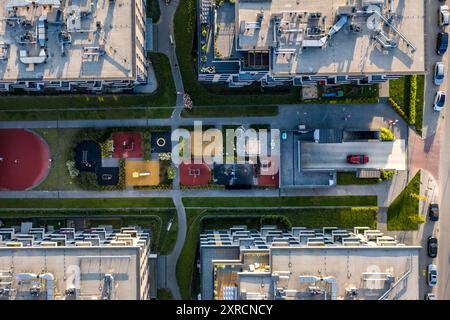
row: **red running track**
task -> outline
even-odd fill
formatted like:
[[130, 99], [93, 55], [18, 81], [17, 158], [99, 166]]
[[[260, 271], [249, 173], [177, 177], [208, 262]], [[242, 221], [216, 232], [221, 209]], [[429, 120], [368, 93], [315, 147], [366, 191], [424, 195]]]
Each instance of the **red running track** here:
[[14, 190], [12, 191], [26, 190], [40, 183], [48, 174], [50, 163], [50, 154], [48, 146], [42, 138], [33, 132], [22, 129], [0, 129], [0, 190]]

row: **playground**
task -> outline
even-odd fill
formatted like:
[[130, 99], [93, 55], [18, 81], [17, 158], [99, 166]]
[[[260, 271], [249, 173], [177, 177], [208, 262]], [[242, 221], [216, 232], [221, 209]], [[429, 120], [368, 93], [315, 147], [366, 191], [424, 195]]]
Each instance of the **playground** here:
[[125, 165], [126, 179], [125, 179], [127, 187], [138, 186], [155, 186], [160, 184], [160, 165], [159, 161], [126, 161]]
[[76, 168], [81, 172], [96, 172], [99, 167], [101, 167], [101, 150], [100, 146], [96, 141], [87, 140], [78, 144], [75, 149], [75, 158]]
[[102, 186], [113, 186], [118, 184], [119, 182], [119, 167], [99, 167], [97, 173], [97, 180], [99, 185]]
[[151, 135], [151, 152], [154, 153], [165, 153], [170, 152], [172, 151], [171, 134], [170, 132], [153, 132]]
[[143, 158], [142, 136], [140, 132], [116, 132], [111, 135], [113, 142], [113, 158]]
[[180, 179], [180, 184], [185, 186], [202, 185], [207, 185], [211, 178], [211, 171], [207, 164], [204, 163], [200, 164], [189, 164], [181, 163], [179, 167]]
[[49, 147], [43, 139], [38, 135], [31, 131], [23, 129], [0, 129], [0, 190], [8, 190], [17, 191], [29, 189], [37, 185], [45, 179], [48, 173], [51, 162]]

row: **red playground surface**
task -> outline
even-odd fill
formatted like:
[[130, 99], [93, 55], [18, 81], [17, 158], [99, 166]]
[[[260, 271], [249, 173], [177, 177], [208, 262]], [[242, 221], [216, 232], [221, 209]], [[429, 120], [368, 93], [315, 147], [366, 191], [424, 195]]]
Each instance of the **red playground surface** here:
[[180, 175], [180, 185], [207, 185], [210, 180], [211, 176], [211, 171], [207, 164], [203, 163], [204, 164], [189, 164], [181, 163], [179, 167]]
[[113, 158], [143, 158], [142, 138], [141, 133], [137, 132], [130, 133], [124, 132], [117, 133], [113, 133], [112, 136], [114, 150], [113, 153]]
[[44, 180], [48, 173], [50, 165], [50, 154], [48, 146], [42, 138], [33, 132], [22, 129], [0, 129], [0, 190], [12, 190], [16, 191], [29, 189]]

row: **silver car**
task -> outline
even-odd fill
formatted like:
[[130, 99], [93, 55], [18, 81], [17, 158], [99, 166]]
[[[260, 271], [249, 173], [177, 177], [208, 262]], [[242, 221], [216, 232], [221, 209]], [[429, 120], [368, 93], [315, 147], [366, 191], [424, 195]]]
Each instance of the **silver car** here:
[[438, 274], [437, 273], [437, 269], [436, 265], [432, 264], [429, 264], [427, 270], [428, 268], [427, 277], [427, 282], [430, 287], [432, 287], [436, 286], [437, 282], [437, 278]]
[[433, 108], [435, 111], [439, 112], [444, 108], [446, 100], [446, 93], [443, 91], [438, 91], [436, 94], [434, 103]]
[[450, 17], [449, 8], [447, 5], [441, 5], [439, 9], [439, 25], [442, 27], [448, 26], [450, 21]]
[[443, 63], [442, 62], [438, 62], [435, 64], [434, 71], [434, 84], [438, 86], [442, 84], [444, 79], [445, 72], [445, 68]]

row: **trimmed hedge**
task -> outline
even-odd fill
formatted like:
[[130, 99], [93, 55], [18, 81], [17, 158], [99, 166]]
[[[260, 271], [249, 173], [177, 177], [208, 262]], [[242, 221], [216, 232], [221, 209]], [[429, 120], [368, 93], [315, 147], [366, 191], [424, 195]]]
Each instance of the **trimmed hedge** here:
[[408, 122], [409, 122], [408, 116], [406, 114], [400, 106], [400, 105], [395, 102], [392, 98], [389, 98], [388, 101], [390, 104], [394, 109], [402, 118]]
[[410, 92], [409, 113], [409, 124], [411, 125], [415, 125], [416, 119], [416, 109], [417, 89], [417, 77], [416, 75], [412, 75], [410, 79]]

